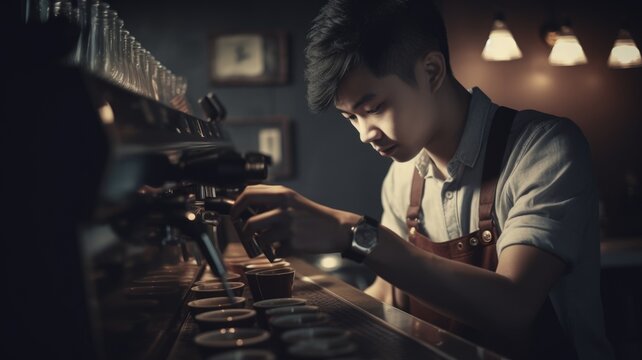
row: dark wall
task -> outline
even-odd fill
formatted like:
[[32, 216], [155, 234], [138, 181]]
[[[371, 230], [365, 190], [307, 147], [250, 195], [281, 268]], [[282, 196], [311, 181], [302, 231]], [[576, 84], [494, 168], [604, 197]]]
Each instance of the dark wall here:
[[[213, 89], [227, 106], [230, 116], [258, 116], [287, 115], [295, 122], [296, 178], [284, 183], [316, 201], [352, 211], [376, 215], [380, 213], [380, 184], [390, 163], [359, 142], [356, 132], [334, 110], [315, 116], [307, 110], [303, 77], [305, 36], [311, 21], [325, 1], [317, 0], [258, 1], [254, 0], [161, 2], [116, 0], [111, 2], [134, 35], [160, 60], [176, 73], [187, 76], [193, 108], [197, 109], [195, 99]], [[549, 50], [538, 36], [539, 27], [550, 14], [551, 2], [532, 1], [485, 1], [451, 0], [441, 2], [448, 30], [452, 64], [456, 77], [467, 87], [480, 86], [495, 102], [520, 109], [531, 108], [568, 117], [580, 125], [591, 143], [602, 197], [612, 226], [622, 216], [621, 205], [625, 200], [624, 177], [627, 171], [642, 179], [642, 154], [637, 141], [642, 133], [642, 69], [615, 70], [607, 68], [606, 61], [623, 15], [628, 15], [638, 45], [642, 44], [640, 5], [633, 6], [634, 1], [604, 2], [600, 5], [578, 1], [557, 1], [555, 7], [558, 15], [569, 16], [590, 63], [576, 67], [554, 67], [547, 64]], [[208, 35], [215, 32], [272, 29], [286, 29], [290, 34], [290, 83], [284, 86], [215, 88], [208, 82]], [[521, 60], [510, 62], [484, 62], [480, 55], [491, 26], [493, 13], [502, 9], [524, 56]]]

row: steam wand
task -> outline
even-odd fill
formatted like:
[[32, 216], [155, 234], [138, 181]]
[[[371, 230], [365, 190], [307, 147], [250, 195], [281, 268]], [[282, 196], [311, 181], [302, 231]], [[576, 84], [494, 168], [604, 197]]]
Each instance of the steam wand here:
[[180, 229], [186, 235], [196, 241], [201, 251], [205, 257], [212, 271], [220, 280], [225, 290], [226, 294], [230, 300], [234, 297], [228, 282], [226, 269], [222, 260], [222, 256], [219, 251], [214, 245], [214, 243], [207, 230], [207, 225], [200, 221], [198, 221], [195, 213], [187, 210], [183, 215], [175, 214], [171, 218], [173, 225]]

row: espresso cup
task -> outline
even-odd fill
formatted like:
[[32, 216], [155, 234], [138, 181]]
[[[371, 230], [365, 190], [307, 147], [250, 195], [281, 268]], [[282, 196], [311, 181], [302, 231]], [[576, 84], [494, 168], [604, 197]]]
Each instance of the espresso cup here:
[[295, 275], [294, 269], [290, 267], [283, 267], [280, 268], [265, 270], [256, 273], [256, 281], [261, 299], [287, 298], [292, 297], [292, 293]]
[[234, 265], [237, 270], [240, 270], [239, 274], [242, 274], [241, 281], [247, 282], [245, 274], [246, 272], [254, 270], [264, 270], [283, 267], [290, 266], [290, 263], [285, 261], [282, 259], [276, 259], [274, 263], [264, 258], [256, 258], [249, 261]]
[[244, 274], [247, 286], [249, 287], [252, 298], [254, 302], [262, 300], [258, 284], [257, 275], [260, 272], [265, 270], [263, 269], [255, 269], [246, 272]]
[[254, 263], [248, 264], [244, 266], [244, 271], [246, 272], [252, 270], [259, 269], [263, 269], [267, 270], [270, 269], [274, 269], [284, 267], [288, 267], [292, 264], [286, 261], [282, 260], [280, 261], [276, 261], [272, 263], [269, 262], [265, 263]]
[[230, 309], [226, 309], [204, 312], [196, 315], [194, 318], [202, 332], [203, 331], [213, 330], [220, 328], [243, 327], [251, 327], [256, 319], [256, 311], [252, 309], [236, 308], [232, 308]]
[[296, 306], [291, 306], [274, 308], [266, 310], [265, 315], [266, 319], [269, 321], [270, 318], [274, 316], [280, 316], [293, 314], [306, 313], [315, 313], [319, 312], [319, 307], [314, 305], [300, 305]]
[[273, 308], [306, 305], [307, 300], [300, 298], [280, 298], [276, 299], [271, 299], [259, 301], [253, 303], [253, 307], [257, 312], [257, 318], [258, 322], [261, 327], [267, 328], [266, 315], [266, 311]]
[[274, 298], [286, 298], [292, 296], [292, 289], [294, 278], [294, 270], [289, 267], [281, 267], [274, 269], [263, 269], [259, 268], [250, 270], [245, 273], [246, 281], [252, 295], [254, 301], [259, 301]]
[[267, 344], [271, 334], [264, 330], [256, 328], [224, 328], [216, 330], [205, 332], [198, 335], [194, 338], [194, 341], [204, 355], [207, 355], [225, 350], [250, 348]]

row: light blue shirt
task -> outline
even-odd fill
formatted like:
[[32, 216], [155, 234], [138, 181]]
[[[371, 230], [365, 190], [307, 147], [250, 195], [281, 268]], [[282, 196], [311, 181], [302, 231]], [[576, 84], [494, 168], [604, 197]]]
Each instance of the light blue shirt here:
[[[507, 246], [519, 244], [531, 245], [556, 256], [566, 263], [568, 271], [551, 290], [549, 295], [562, 325], [572, 338], [581, 359], [609, 359], [614, 357], [604, 334], [602, 306], [600, 296], [600, 279], [598, 211], [598, 195], [593, 173], [589, 146], [580, 129], [570, 120], [526, 109], [517, 114], [509, 138], [510, 155], [506, 157], [495, 195], [496, 223], [502, 232], [497, 242], [498, 257]], [[393, 162], [383, 182], [382, 191], [383, 213], [381, 223], [405, 239], [409, 239], [405, 220], [409, 202], [412, 176], [415, 168], [425, 177], [425, 186], [421, 218], [424, 230], [433, 242], [443, 242], [466, 235], [478, 229], [480, 186], [487, 138], [493, 116], [498, 107], [478, 88], [473, 88], [464, 132], [456, 152], [447, 165], [448, 173], [441, 177], [428, 153], [423, 149], [413, 160], [404, 163]]]

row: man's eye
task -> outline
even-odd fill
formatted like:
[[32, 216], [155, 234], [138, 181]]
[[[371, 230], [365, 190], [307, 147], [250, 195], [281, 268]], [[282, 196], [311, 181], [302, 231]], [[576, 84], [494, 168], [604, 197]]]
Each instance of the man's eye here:
[[382, 103], [381, 103], [374, 108], [374, 109], [369, 110], [365, 111], [369, 114], [374, 114], [378, 113], [381, 109], [382, 107]]
[[348, 120], [353, 121], [357, 120], [357, 119], [356, 115], [351, 115], [347, 117]]

